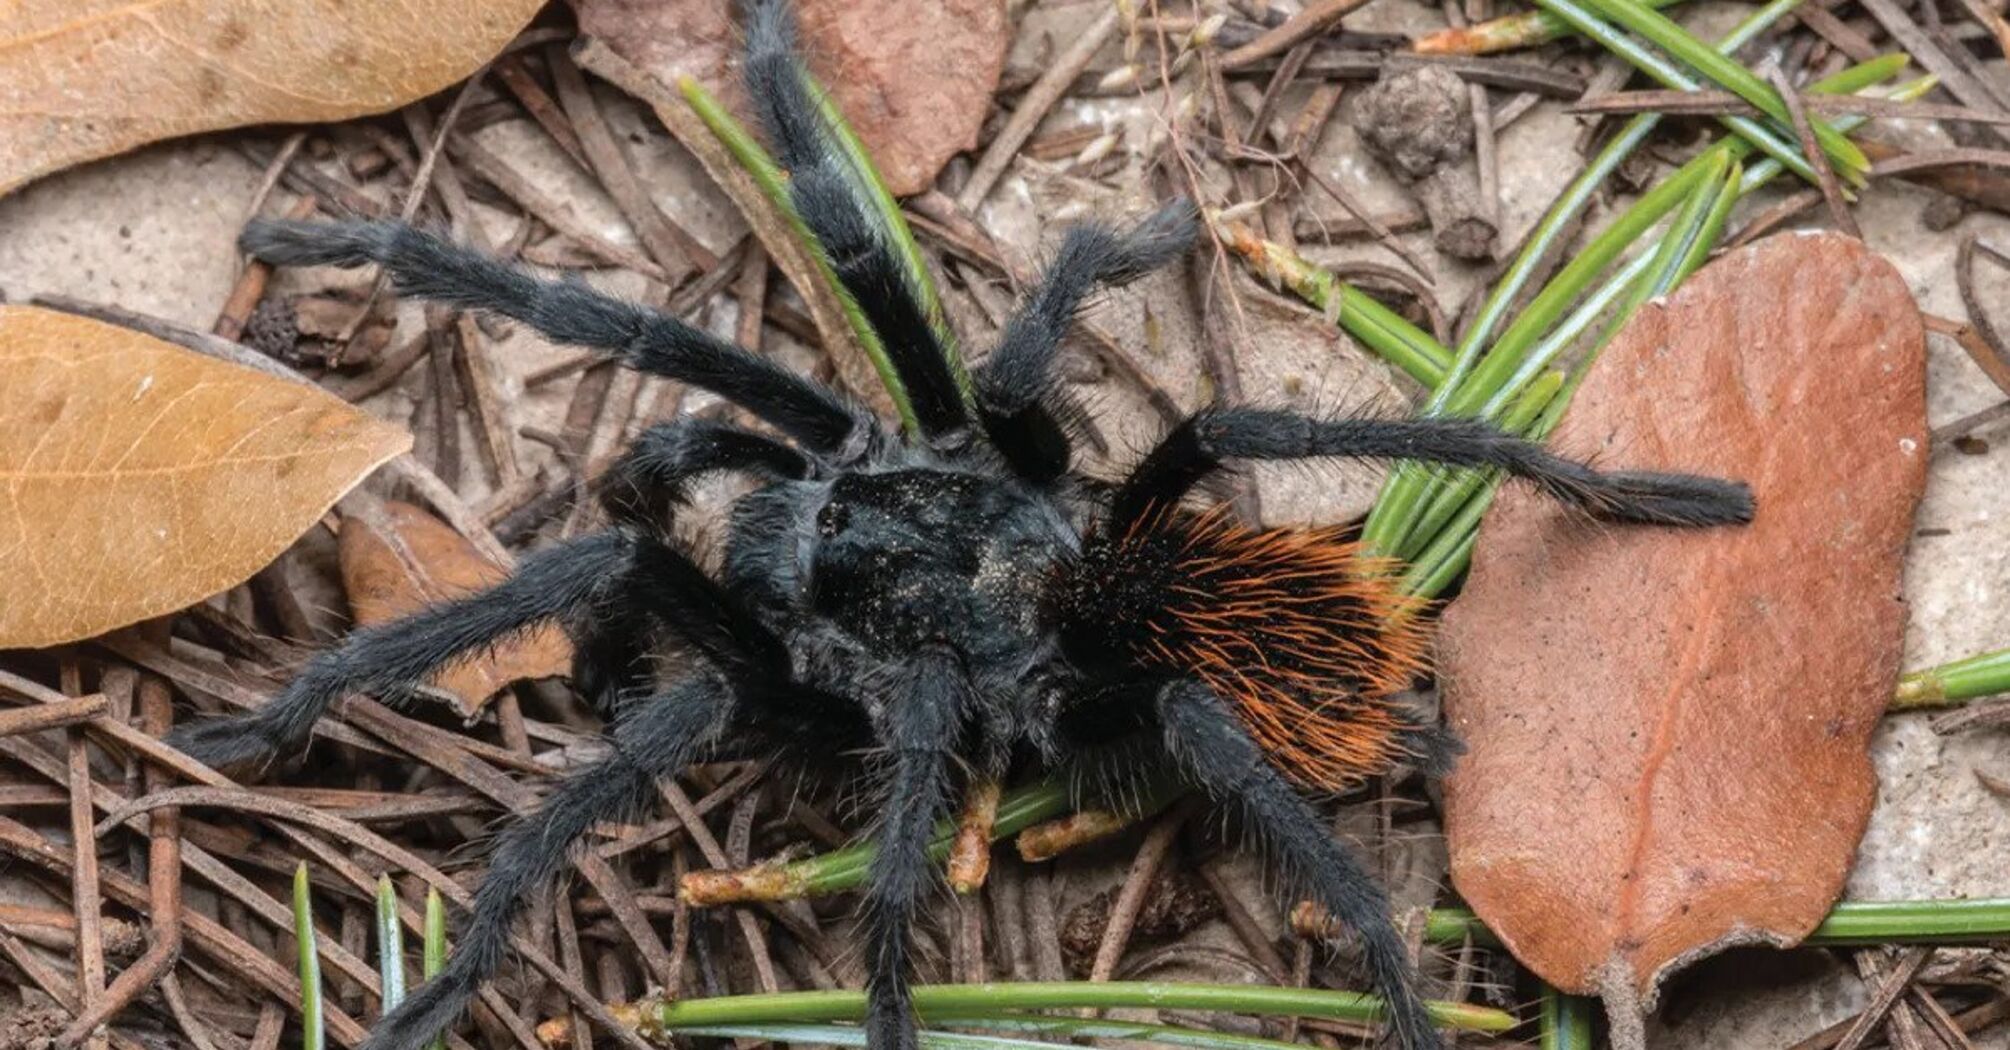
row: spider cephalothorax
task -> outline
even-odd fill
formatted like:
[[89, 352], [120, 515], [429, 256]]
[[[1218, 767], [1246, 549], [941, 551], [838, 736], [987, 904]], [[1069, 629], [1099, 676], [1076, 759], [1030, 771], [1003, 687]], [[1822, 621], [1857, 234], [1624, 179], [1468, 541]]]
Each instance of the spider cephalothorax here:
[[[840, 154], [796, 57], [784, 5], [763, 0], [749, 10], [746, 78], [802, 219], [880, 339], [913, 412], [912, 433], [898, 433], [825, 387], [668, 316], [518, 270], [394, 223], [254, 224], [244, 246], [277, 264], [382, 265], [405, 294], [509, 315], [553, 339], [600, 349], [634, 368], [716, 391], [764, 421], [771, 433], [687, 419], [648, 428], [598, 486], [614, 528], [532, 554], [496, 588], [364, 631], [315, 658], [278, 698], [252, 714], [180, 730], [174, 743], [213, 764], [261, 761], [301, 746], [328, 705], [349, 691], [400, 691], [442, 666], [543, 622], [563, 623], [576, 641], [575, 684], [613, 720], [610, 754], [557, 785], [540, 808], [505, 829], [446, 968], [379, 1023], [367, 1050], [416, 1050], [450, 1023], [502, 963], [513, 922], [594, 825], [647, 802], [657, 780], [704, 756], [776, 754], [830, 765], [871, 761], [880, 817], [867, 896], [868, 1036], [877, 1050], [909, 1050], [917, 1043], [907, 987], [910, 928], [929, 883], [928, 841], [961, 769], [981, 777], [1112, 753], [1118, 734], [1144, 732], [1192, 784], [1239, 811], [1298, 889], [1355, 932], [1398, 1041], [1409, 1050], [1438, 1044], [1380, 889], [1293, 788], [1346, 786], [1406, 756], [1435, 761], [1450, 753], [1439, 734], [1391, 699], [1422, 667], [1424, 634], [1378, 563], [1362, 558], [1339, 529], [1259, 529], [1185, 504], [1193, 487], [1230, 460], [1350, 457], [1496, 468], [1592, 514], [1619, 521], [1699, 526], [1748, 520], [1752, 502], [1741, 484], [1676, 474], [1600, 473], [1474, 421], [1333, 419], [1227, 405], [1203, 409], [1177, 425], [1113, 486], [1078, 477], [1051, 384], [1054, 355], [1084, 297], [1177, 259], [1195, 239], [1195, 209], [1176, 201], [1125, 230], [1093, 225], [1070, 229], [1047, 272], [967, 387]], [[705, 572], [673, 527], [691, 480], [718, 471], [754, 480], [727, 515], [720, 571]]]

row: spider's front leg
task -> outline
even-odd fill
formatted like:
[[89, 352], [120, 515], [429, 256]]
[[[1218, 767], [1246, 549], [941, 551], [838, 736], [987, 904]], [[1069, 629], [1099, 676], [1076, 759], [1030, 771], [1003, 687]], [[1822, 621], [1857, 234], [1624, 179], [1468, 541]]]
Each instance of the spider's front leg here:
[[1416, 989], [1416, 977], [1380, 886], [1347, 849], [1334, 839], [1315, 811], [1268, 762], [1227, 706], [1205, 686], [1191, 681], [1173, 681], [1162, 688], [1155, 703], [1168, 748], [1186, 777], [1220, 803], [1239, 805], [1247, 823], [1274, 859], [1328, 914], [1357, 933], [1374, 986], [1385, 999], [1393, 1039], [1404, 1050], [1433, 1050], [1443, 1045]]
[[1220, 407], [1197, 412], [1165, 436], [1124, 482], [1112, 504], [1112, 519], [1118, 526], [1139, 520], [1155, 507], [1176, 505], [1190, 488], [1230, 459], [1281, 460], [1327, 457], [1384, 460], [1412, 460], [1457, 467], [1493, 468], [1534, 484], [1547, 495], [1599, 517], [1618, 522], [1683, 526], [1707, 526], [1750, 522], [1754, 511], [1751, 493], [1742, 482], [1687, 474], [1643, 471], [1599, 471], [1474, 418], [1379, 419], [1369, 418], [1319, 418], [1292, 412], [1244, 407]]
[[865, 894], [869, 997], [866, 1027], [871, 1050], [915, 1050], [919, 1044], [909, 988], [911, 927], [936, 870], [926, 851], [937, 820], [949, 807], [948, 767], [969, 706], [969, 689], [959, 659], [945, 648], [931, 647], [907, 664], [876, 726], [887, 764], [881, 804], [882, 822], [877, 833], [877, 849]]
[[512, 577], [483, 592], [434, 606], [396, 621], [354, 632], [337, 648], [316, 655], [280, 695], [250, 714], [193, 723], [173, 731], [168, 743], [209, 765], [221, 767], [270, 758], [305, 742], [314, 724], [335, 700], [350, 693], [393, 692], [408, 688], [436, 670], [545, 622], [570, 616], [594, 603], [604, 585], [622, 572], [630, 559], [631, 541], [617, 533], [604, 531], [526, 557]]

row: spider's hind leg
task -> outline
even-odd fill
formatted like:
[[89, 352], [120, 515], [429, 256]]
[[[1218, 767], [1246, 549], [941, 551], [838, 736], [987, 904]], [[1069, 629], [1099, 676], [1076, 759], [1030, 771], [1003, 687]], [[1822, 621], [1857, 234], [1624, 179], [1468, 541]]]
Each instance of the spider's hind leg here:
[[728, 687], [714, 678], [687, 678], [663, 695], [634, 701], [614, 732], [612, 754], [564, 779], [537, 809], [498, 835], [487, 875], [476, 892], [472, 908], [456, 938], [445, 968], [380, 1020], [363, 1050], [418, 1050], [454, 1022], [483, 983], [492, 977], [505, 958], [514, 921], [567, 864], [576, 845], [597, 823], [622, 817], [646, 802], [659, 777], [676, 773], [718, 740], [733, 710]]
[[1443, 1044], [1416, 988], [1417, 978], [1391, 916], [1385, 892], [1352, 854], [1334, 838], [1315, 812], [1270, 764], [1227, 706], [1206, 687], [1191, 681], [1173, 681], [1162, 688], [1155, 703], [1169, 750], [1187, 777], [1217, 801], [1237, 805], [1278, 866], [1328, 914], [1356, 933], [1374, 986], [1385, 1000], [1393, 1041], [1404, 1050], [1435, 1050]]
[[438, 669], [545, 622], [573, 615], [591, 605], [607, 582], [622, 572], [630, 557], [630, 541], [616, 533], [604, 531], [526, 557], [512, 577], [483, 592], [428, 608], [403, 619], [356, 631], [338, 647], [316, 655], [282, 693], [252, 713], [194, 723], [175, 730], [168, 742], [209, 765], [221, 767], [270, 758], [304, 743], [314, 724], [335, 700], [351, 692], [388, 692], [406, 688]]

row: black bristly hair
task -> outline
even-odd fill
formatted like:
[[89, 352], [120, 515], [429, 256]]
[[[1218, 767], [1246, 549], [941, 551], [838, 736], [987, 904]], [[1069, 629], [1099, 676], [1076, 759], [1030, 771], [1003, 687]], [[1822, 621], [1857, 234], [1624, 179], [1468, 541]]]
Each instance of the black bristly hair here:
[[[1380, 888], [1298, 792], [1342, 788], [1402, 760], [1435, 767], [1457, 752], [1448, 736], [1395, 698], [1423, 669], [1427, 628], [1339, 527], [1265, 529], [1184, 504], [1193, 486], [1231, 461], [1340, 457], [1498, 469], [1565, 503], [1609, 520], [1683, 526], [1743, 523], [1754, 510], [1739, 483], [1679, 474], [1598, 471], [1472, 419], [1336, 419], [1239, 406], [1207, 407], [1177, 425], [1113, 488], [1075, 474], [1052, 377], [1057, 348], [1085, 299], [1179, 258], [1198, 232], [1194, 207], [1176, 200], [1129, 227], [1090, 225], [1070, 232], [968, 392], [855, 176], [793, 48], [794, 26], [782, 0], [758, 0], [748, 12], [746, 82], [807, 228], [883, 340], [920, 432], [898, 435], [828, 388], [678, 320], [568, 281], [548, 281], [396, 223], [253, 223], [242, 244], [268, 262], [383, 267], [404, 294], [512, 316], [553, 340], [596, 348], [628, 366], [709, 389], [743, 406], [780, 436], [688, 419], [649, 428], [597, 484], [615, 527], [532, 555], [492, 589], [348, 636], [257, 712], [180, 728], [171, 742], [212, 765], [243, 765], [298, 750], [330, 703], [350, 692], [401, 694], [440, 668], [542, 623], [560, 623], [576, 641], [575, 685], [614, 722], [609, 756], [564, 778], [540, 807], [503, 830], [447, 969], [379, 1022], [364, 1050], [417, 1050], [449, 1024], [502, 964], [512, 924], [593, 825], [646, 803], [656, 781], [709, 754], [770, 755], [875, 774], [878, 850], [867, 885], [868, 1039], [874, 1050], [913, 1050], [918, 1044], [909, 996], [911, 930], [934, 880], [926, 847], [961, 775], [990, 778], [1036, 764], [1093, 769], [1130, 747], [1155, 746], [1191, 784], [1234, 809], [1295, 886], [1359, 936], [1372, 985], [1387, 1000], [1391, 1039], [1406, 1050], [1439, 1045]], [[707, 572], [674, 527], [693, 479], [723, 471], [749, 483], [728, 514], [719, 570]]]

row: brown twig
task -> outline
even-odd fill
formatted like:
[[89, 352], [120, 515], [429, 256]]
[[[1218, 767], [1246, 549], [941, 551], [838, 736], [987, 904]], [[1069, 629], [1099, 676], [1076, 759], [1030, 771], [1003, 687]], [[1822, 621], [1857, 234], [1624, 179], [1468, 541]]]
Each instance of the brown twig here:
[[105, 713], [108, 701], [104, 694], [92, 694], [59, 702], [0, 711], [0, 737], [7, 737], [76, 725], [93, 719]]
[[1769, 71], [1769, 78], [1783, 100], [1802, 149], [1816, 175], [1818, 187], [1838, 228], [1852, 237], [1861, 239], [1862, 233], [1849, 209], [1842, 190], [1826, 155], [1819, 147], [1808, 114], [1792, 84], [1777, 65]]
[[[148, 822], [148, 909], [151, 942], [147, 951], [115, 979], [95, 1006], [87, 1007], [55, 1041], [59, 1048], [75, 1047], [169, 972], [182, 952], [181, 843], [178, 812], [170, 807], [153, 811]], [[141, 729], [155, 738], [164, 737], [173, 725], [172, 693], [158, 677], [142, 676], [139, 686]], [[159, 770], [148, 770], [148, 786], [151, 792], [170, 779]], [[82, 807], [87, 821], [91, 806], [88, 784]], [[149, 628], [164, 638], [166, 627], [164, 621]]]
[[1885, 971], [1875, 987], [1870, 1002], [1854, 1022], [1838, 1045], [1837, 1050], [1860, 1050], [1898, 1002], [1932, 953], [1931, 947], [1906, 948]]
[[686, 233], [669, 220], [644, 189], [586, 85], [583, 75], [563, 47], [554, 44], [544, 53], [558, 99], [580, 141], [594, 174], [627, 220], [646, 251], [666, 275], [666, 283], [677, 285], [697, 267], [715, 261]]
[[1111, 907], [1107, 925], [1097, 950], [1089, 978], [1093, 982], [1106, 982], [1111, 979], [1121, 959], [1138, 915], [1159, 868], [1177, 840], [1178, 834], [1192, 810], [1188, 805], [1180, 805], [1159, 818], [1147, 833], [1134, 857], [1125, 881]]
[[[2010, 394], [2010, 355], [1975, 287], [1975, 260], [1978, 253], [1979, 235], [1971, 230], [1960, 241], [1956, 259], [1955, 272], [1958, 290], [1968, 314], [1970, 325], [1979, 336], [1980, 346], [1963, 343], [1980, 368], [2003, 393]], [[1988, 253], [2000, 259], [1993, 250]]]
[[995, 186], [1021, 148], [1047, 113], [1064, 95], [1119, 24], [1119, 10], [1112, 4], [1097, 20], [1084, 29], [1046, 68], [1040, 77], [1022, 96], [1011, 117], [989, 144], [956, 197], [957, 202], [965, 211], [975, 211]]
[[1285, 52], [1299, 44], [1322, 34], [1342, 16], [1365, 5], [1369, 0], [1315, 0], [1300, 11], [1279, 25], [1264, 32], [1249, 42], [1223, 55], [1219, 60], [1220, 68], [1226, 71], [1238, 71]]

